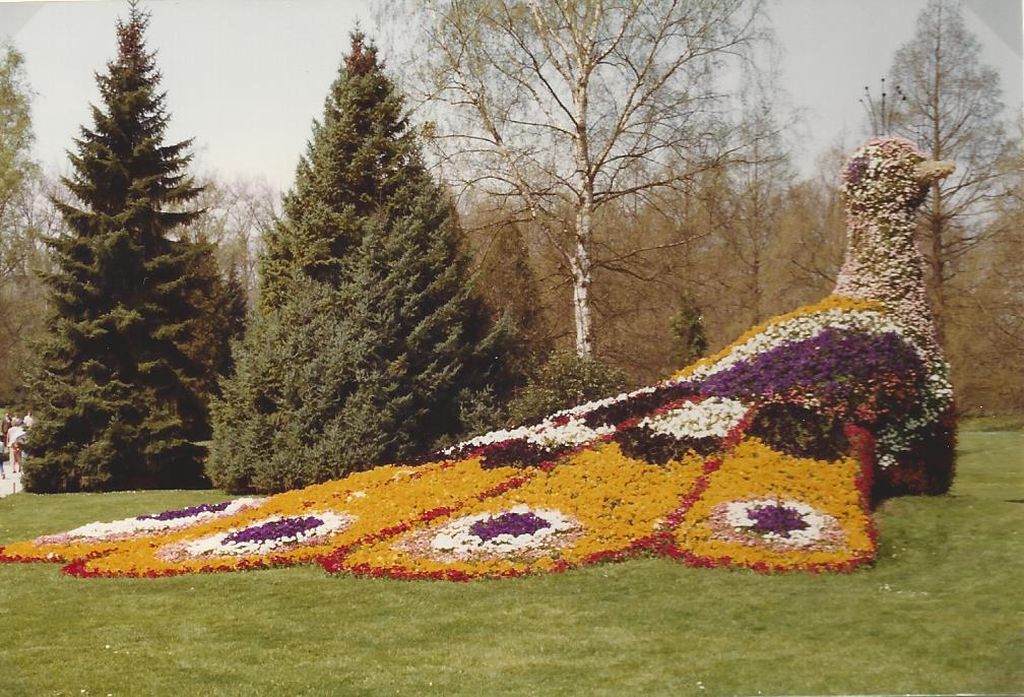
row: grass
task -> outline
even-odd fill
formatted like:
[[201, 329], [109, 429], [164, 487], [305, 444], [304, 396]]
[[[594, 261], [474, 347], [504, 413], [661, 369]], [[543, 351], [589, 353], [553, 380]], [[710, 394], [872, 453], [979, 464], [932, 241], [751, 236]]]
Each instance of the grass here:
[[[958, 479], [949, 497], [895, 499], [878, 511], [882, 547], [875, 567], [848, 575], [760, 575], [750, 572], [690, 569], [665, 559], [640, 559], [551, 576], [467, 584], [381, 581], [328, 576], [312, 567], [151, 580], [70, 578], [49, 565], [0, 565], [0, 695], [44, 695], [782, 695], [884, 693], [1016, 693], [1024, 690], [1024, 601], [1020, 589], [1024, 559], [1024, 432], [969, 430], [962, 434]], [[149, 492], [128, 494], [45, 496], [21, 494], [0, 500], [0, 543], [67, 528], [86, 522], [212, 500], [209, 492]]]

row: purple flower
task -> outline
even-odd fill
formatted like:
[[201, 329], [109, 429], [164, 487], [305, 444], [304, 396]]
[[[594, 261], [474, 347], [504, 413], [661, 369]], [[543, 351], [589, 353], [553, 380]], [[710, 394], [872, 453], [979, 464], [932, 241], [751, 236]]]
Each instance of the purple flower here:
[[845, 170], [844, 175], [845, 181], [852, 185], [860, 183], [867, 168], [868, 162], [868, 158], [863, 156], [854, 158], [849, 162]]
[[803, 519], [802, 514], [795, 509], [779, 505], [765, 505], [748, 511], [748, 518], [755, 523], [752, 529], [763, 534], [773, 533], [786, 538], [790, 537], [790, 532], [805, 529], [810, 526]]
[[323, 525], [323, 521], [314, 516], [306, 517], [290, 517], [269, 521], [260, 525], [252, 526], [225, 536], [220, 544], [226, 545], [250, 542], [259, 543], [270, 540], [294, 538], [307, 531], [315, 529]]
[[[754, 400], [770, 395], [813, 394], [823, 406], [851, 413], [857, 406], [873, 396], [884, 396], [876, 392], [885, 376], [897, 376], [908, 387], [924, 374], [921, 360], [910, 345], [895, 333], [874, 334], [853, 330], [828, 328], [811, 338], [784, 344], [708, 377], [699, 387], [702, 394]], [[897, 409], [906, 405], [898, 403], [893, 405]]]
[[226, 501], [218, 504], [204, 504], [171, 511], [167, 511], [157, 514], [138, 516], [136, 520], [152, 520], [167, 521], [196, 516], [202, 513], [214, 513], [223, 511], [230, 505], [231, 501]]
[[504, 534], [513, 536], [526, 535], [531, 535], [539, 530], [552, 527], [548, 521], [530, 512], [524, 513], [507, 512], [501, 515], [476, 522], [470, 527], [470, 532], [485, 542]]

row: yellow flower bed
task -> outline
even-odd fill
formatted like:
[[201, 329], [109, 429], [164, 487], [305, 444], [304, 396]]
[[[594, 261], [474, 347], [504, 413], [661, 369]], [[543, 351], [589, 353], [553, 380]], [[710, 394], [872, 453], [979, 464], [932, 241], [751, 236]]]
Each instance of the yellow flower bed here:
[[404, 578], [443, 578], [461, 580], [485, 576], [508, 576], [540, 571], [559, 570], [628, 553], [656, 534], [660, 524], [702, 474], [703, 458], [692, 454], [662, 467], [626, 457], [615, 443], [606, 443], [592, 450], [583, 451], [551, 470], [538, 472], [521, 487], [459, 509], [459, 519], [487, 513], [496, 516], [518, 507], [539, 512], [552, 511], [574, 522], [574, 529], [554, 539], [542, 548], [493, 554], [469, 554], [470, 558], [452, 559], [431, 552], [429, 541], [453, 522], [451, 518], [433, 520], [394, 538], [363, 544], [326, 566], [331, 570]]
[[[401, 475], [403, 471], [413, 472], [413, 468], [391, 467], [383, 467], [353, 474], [346, 478], [283, 493], [264, 499], [256, 505], [234, 515], [202, 521], [185, 529], [174, 529], [163, 531], [150, 531], [133, 537], [162, 538], [173, 535], [177, 537], [190, 534], [206, 534], [230, 527], [244, 526], [250, 521], [270, 515], [300, 510], [305, 504], [323, 506], [345, 498], [353, 491], [360, 490], [371, 491]], [[34, 539], [8, 544], [3, 547], [3, 555], [23, 560], [60, 561], [93, 557], [131, 545], [133, 538], [123, 539], [106, 539], [72, 538], [64, 542], [46, 541], [57, 536], [43, 536]]]
[[[160, 536], [121, 541], [107, 547], [102, 555], [80, 560], [69, 571], [81, 576], [157, 576], [206, 571], [222, 571], [309, 562], [368, 536], [395, 527], [401, 528], [431, 514], [442, 515], [463, 505], [465, 501], [488, 495], [488, 490], [506, 485], [522, 475], [512, 467], [483, 470], [476, 459], [456, 463], [445, 462], [415, 467], [389, 466], [351, 475], [347, 478], [280, 494], [266, 500], [263, 505], [231, 517], [206, 523]], [[291, 517], [315, 514], [326, 512], [353, 519], [347, 527], [326, 538], [285, 548], [267, 554], [237, 555], [221, 554], [192, 558], [169, 555], [169, 551], [212, 535], [245, 528], [271, 516]]]
[[[675, 549], [673, 555], [699, 566], [744, 566], [766, 571], [794, 569], [811, 570], [846, 570], [873, 559], [876, 545], [875, 533], [861, 480], [861, 464], [851, 457], [832, 462], [798, 458], [780, 454], [753, 438], [744, 441], [722, 459], [721, 466], [709, 475], [707, 487], [681, 519], [673, 534]], [[827, 533], [820, 541], [797, 545], [779, 537], [774, 538], [730, 528], [722, 523], [726, 506], [758, 501], [787, 502], [813, 508]]]

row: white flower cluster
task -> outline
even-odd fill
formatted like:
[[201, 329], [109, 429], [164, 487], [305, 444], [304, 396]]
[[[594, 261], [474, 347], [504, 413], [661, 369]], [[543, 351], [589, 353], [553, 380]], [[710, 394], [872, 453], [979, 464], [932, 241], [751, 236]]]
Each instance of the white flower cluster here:
[[584, 417], [601, 408], [624, 402], [634, 398], [655, 392], [657, 388], [653, 386], [647, 386], [628, 393], [626, 392], [610, 397], [592, 401], [558, 412], [547, 417], [548, 421], [555, 420], [561, 417], [580, 418]]
[[303, 513], [302, 518], [313, 517], [323, 522], [319, 525], [288, 536], [257, 541], [235, 542], [225, 542], [226, 538], [243, 529], [256, 527], [285, 519], [287, 516], [275, 515], [251, 522], [243, 528], [231, 528], [226, 531], [207, 536], [191, 541], [169, 545], [160, 551], [159, 557], [174, 560], [191, 557], [265, 555], [282, 548], [311, 542], [316, 539], [324, 538], [348, 528], [356, 519], [353, 515], [328, 511], [312, 511]]
[[[824, 541], [833, 539], [842, 531], [836, 518], [802, 502], [791, 500], [753, 499], [755, 500], [735, 501], [724, 504], [721, 511], [725, 522], [734, 529], [741, 532], [754, 532], [769, 542], [787, 547], [802, 548], [816, 545]], [[754, 530], [756, 523], [749, 515], [757, 509], [770, 506], [782, 507], [796, 511], [807, 526], [802, 529], [788, 531], [788, 537], [774, 532], [763, 532]]]
[[855, 153], [847, 167], [842, 188], [848, 206], [848, 241], [845, 261], [837, 279], [834, 294], [880, 301], [902, 330], [902, 336], [915, 346], [928, 372], [928, 383], [919, 401], [917, 413], [877, 434], [878, 464], [883, 468], [897, 464], [899, 454], [906, 452], [917, 439], [929, 437], [929, 430], [952, 404], [953, 395], [946, 362], [936, 338], [933, 318], [927, 302], [924, 280], [924, 261], [914, 239], [916, 209], [923, 199], [922, 185], [917, 178], [914, 167], [925, 158], [910, 142], [899, 139], [873, 139]]
[[614, 431], [614, 426], [602, 425], [595, 429], [586, 425], [582, 419], [576, 418], [563, 423], [554, 423], [552, 416], [539, 424], [491, 432], [448, 448], [442, 452], [449, 454], [459, 450], [515, 440], [521, 440], [544, 447], [579, 446], [592, 442]]
[[[584, 418], [596, 410], [632, 399], [656, 391], [657, 387], [647, 386], [634, 391], [585, 403], [549, 415], [541, 422], [535, 425], [493, 431], [456, 444], [440, 451], [447, 455], [482, 446], [520, 439], [542, 446], [583, 445], [598, 439], [614, 431], [614, 425], [606, 424], [593, 429], [585, 425]], [[567, 419], [566, 423], [558, 423]]]
[[139, 535], [146, 535], [185, 528], [211, 519], [230, 516], [241, 511], [261, 505], [265, 499], [261, 498], [240, 498], [232, 501], [221, 511], [200, 511], [194, 515], [171, 518], [164, 520], [151, 517], [133, 517], [107, 522], [93, 522], [57, 535], [44, 536], [36, 539], [36, 544], [66, 543], [70, 541], [99, 541], [123, 539]]
[[[430, 540], [430, 548], [433, 552], [457, 558], [464, 558], [499, 556], [503, 557], [511, 553], [523, 553], [551, 548], [555, 543], [555, 537], [581, 529], [578, 522], [556, 510], [536, 509], [521, 504], [496, 514], [488, 512], [462, 517], [440, 528]], [[549, 525], [532, 533], [519, 535], [501, 534], [486, 540], [472, 533], [473, 525], [506, 513], [522, 515], [531, 514], [543, 520]]]
[[639, 422], [639, 426], [649, 428], [655, 432], [679, 438], [689, 437], [694, 438], [716, 437], [723, 438], [742, 420], [748, 409], [742, 402], [726, 398], [711, 397], [699, 402], [688, 402], [677, 408], [662, 414], [645, 418]]

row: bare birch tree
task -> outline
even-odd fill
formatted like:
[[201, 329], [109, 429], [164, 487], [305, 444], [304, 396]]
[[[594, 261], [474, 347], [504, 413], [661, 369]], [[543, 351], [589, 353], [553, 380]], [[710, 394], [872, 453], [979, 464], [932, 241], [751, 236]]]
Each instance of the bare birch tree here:
[[655, 192], [679, 186], [728, 151], [720, 68], [726, 59], [740, 55], [756, 35], [759, 0], [426, 0], [420, 5], [427, 42], [421, 59], [432, 79], [433, 135], [450, 179], [515, 203], [550, 243], [571, 280], [576, 353], [587, 357], [595, 350], [591, 287], [595, 270], [606, 261], [594, 256], [592, 247], [600, 209], [633, 196], [642, 202]]
[[948, 315], [949, 283], [960, 271], [961, 258], [984, 241], [987, 235], [985, 223], [997, 198], [1005, 191], [999, 166], [1014, 150], [1002, 121], [1003, 106], [998, 72], [980, 62], [981, 43], [967, 30], [959, 4], [951, 0], [931, 0], [918, 18], [915, 36], [895, 53], [890, 76], [903, 92], [894, 121], [895, 131], [915, 141], [936, 159], [953, 160], [958, 167], [954, 175], [934, 184], [930, 200], [922, 207], [924, 250], [930, 269], [933, 300], [940, 328]]

